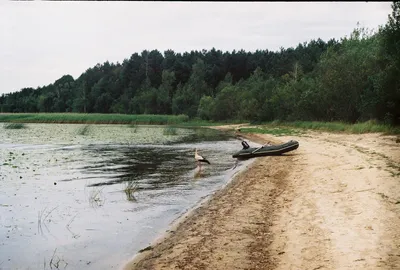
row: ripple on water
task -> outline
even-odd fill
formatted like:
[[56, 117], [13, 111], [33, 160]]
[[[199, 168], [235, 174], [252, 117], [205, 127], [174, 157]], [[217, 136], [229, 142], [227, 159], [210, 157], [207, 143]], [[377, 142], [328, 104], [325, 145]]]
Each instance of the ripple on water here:
[[[121, 263], [149, 244], [156, 236], [166, 230], [170, 222], [204, 197], [225, 184], [240, 167], [232, 171], [235, 161], [231, 156], [240, 146], [239, 142], [219, 132], [202, 129], [177, 129], [177, 136], [163, 136], [163, 127], [139, 127], [135, 132], [125, 125], [92, 125], [86, 135], [78, 135], [82, 125], [66, 124], [28, 124], [25, 130], [7, 130], [0, 127], [0, 181], [0, 235], [5, 236], [0, 242], [1, 266], [6, 269], [27, 268], [43, 269], [44, 262], [49, 267], [50, 259], [68, 262], [68, 269], [101, 269], [118, 268]], [[197, 170], [193, 155], [195, 146], [211, 161], [211, 165], [204, 165], [201, 173]]]

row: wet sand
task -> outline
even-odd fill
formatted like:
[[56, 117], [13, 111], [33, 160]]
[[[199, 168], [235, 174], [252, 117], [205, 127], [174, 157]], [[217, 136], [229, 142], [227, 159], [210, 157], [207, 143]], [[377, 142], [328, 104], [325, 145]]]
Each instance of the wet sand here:
[[257, 134], [251, 135], [239, 134], [251, 141], [259, 143], [279, 143], [294, 139], [299, 141], [301, 147], [283, 156], [257, 158], [247, 169], [239, 174], [223, 189], [215, 193], [212, 198], [183, 217], [172, 227], [170, 232], [128, 263], [124, 269], [399, 269], [400, 261], [400, 146], [395, 136], [384, 136], [377, 134], [350, 135], [309, 132], [307, 134], [283, 137]]

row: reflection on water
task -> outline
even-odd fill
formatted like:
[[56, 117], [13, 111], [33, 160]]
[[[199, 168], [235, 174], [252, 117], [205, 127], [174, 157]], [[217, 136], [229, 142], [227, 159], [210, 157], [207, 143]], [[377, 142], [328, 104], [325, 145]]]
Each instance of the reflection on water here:
[[[81, 149], [88, 152], [86, 154], [94, 157], [100, 157], [100, 161], [95, 163], [86, 165], [81, 168], [85, 175], [78, 180], [91, 179], [93, 183], [88, 185], [92, 187], [97, 186], [112, 185], [121, 183], [134, 181], [137, 185], [137, 189], [162, 189], [182, 184], [189, 179], [187, 172], [196, 168], [196, 163], [194, 157], [194, 152], [190, 149], [178, 145], [166, 147], [149, 146], [143, 147], [108, 147], [92, 145]], [[210, 153], [211, 157], [215, 159], [209, 172], [209, 176], [215, 175], [232, 167], [232, 161], [228, 162], [224, 162], [220, 156], [224, 153]], [[96, 175], [101, 175], [96, 181]], [[225, 158], [229, 158], [228, 152]], [[202, 165], [203, 168], [207, 165]]]
[[188, 150], [170, 147], [166, 148], [159, 148], [155, 146], [145, 147], [106, 147], [93, 145], [82, 149], [88, 152], [89, 155], [101, 157], [101, 161], [95, 164], [83, 166], [82, 169], [88, 176], [102, 174], [101, 180], [89, 186], [94, 186], [111, 185], [128, 181], [136, 180], [147, 184], [140, 188], [152, 188], [150, 189], [162, 188], [169, 185], [173, 185], [178, 179], [182, 171], [190, 169], [190, 164], [187, 164], [188, 156]]
[[194, 175], [194, 178], [197, 179], [205, 177], [204, 171], [199, 167], [196, 171]]
[[[206, 129], [182, 130], [180, 136], [161, 137], [162, 129], [151, 128], [154, 139], [137, 137], [145, 128], [138, 129], [135, 135], [123, 135], [127, 131], [126, 127], [103, 127], [93, 126], [88, 130], [87, 141], [79, 137], [68, 143], [67, 138], [39, 138], [45, 131], [40, 124], [35, 134], [35, 125], [31, 125], [28, 131], [34, 143], [28, 144], [28, 135], [13, 133], [2, 134], [5, 139], [0, 145], [0, 255], [0, 268], [9, 269], [50, 269], [49, 264], [54, 254], [68, 263], [67, 269], [116, 269], [139, 250], [145, 247], [177, 217], [200, 200], [225, 184], [238, 169], [232, 170], [235, 161], [231, 156], [240, 146], [239, 142], [231, 139], [222, 133]], [[212, 165], [205, 164], [199, 169], [194, 158], [194, 150], [196, 146]], [[74, 133], [69, 129], [77, 127], [57, 125], [53, 136]], [[112, 136], [95, 133], [100, 130], [122, 135], [112, 141]], [[131, 138], [129, 143], [123, 143], [127, 138]]]

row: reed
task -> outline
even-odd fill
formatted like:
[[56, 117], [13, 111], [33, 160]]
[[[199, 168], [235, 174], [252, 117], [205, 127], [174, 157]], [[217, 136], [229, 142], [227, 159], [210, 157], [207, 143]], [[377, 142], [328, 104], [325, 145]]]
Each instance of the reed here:
[[77, 133], [79, 134], [77, 135], [81, 135], [84, 136], [88, 134], [90, 130], [90, 125], [86, 125], [84, 126], [79, 128]]
[[177, 130], [176, 128], [171, 126], [168, 126], [164, 128], [163, 133], [165, 135], [177, 135]]
[[26, 128], [26, 125], [23, 123], [7, 123], [4, 125], [4, 129], [22, 129]]
[[136, 200], [135, 196], [134, 196], [138, 189], [138, 185], [137, 181], [133, 180], [130, 180], [126, 182], [126, 185], [124, 191], [126, 195], [128, 201], [136, 201]]
[[27, 123], [75, 123], [98, 124], [151, 124], [157, 125], [170, 124], [178, 124], [186, 122], [190, 119], [185, 115], [150, 115], [146, 114], [140, 115], [118, 114], [99, 114], [95, 113], [91, 114], [77, 113], [0, 113], [0, 122]]

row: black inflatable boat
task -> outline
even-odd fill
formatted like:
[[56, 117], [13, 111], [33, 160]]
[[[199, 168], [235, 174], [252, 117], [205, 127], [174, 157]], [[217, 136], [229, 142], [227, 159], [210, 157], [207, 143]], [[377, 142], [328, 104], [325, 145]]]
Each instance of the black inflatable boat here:
[[299, 147], [299, 143], [297, 141], [291, 140], [289, 142], [278, 145], [266, 145], [256, 148], [244, 148], [236, 153], [231, 157], [241, 159], [246, 159], [255, 157], [268, 156], [273, 156], [280, 155], [284, 153], [292, 151], [298, 148]]

